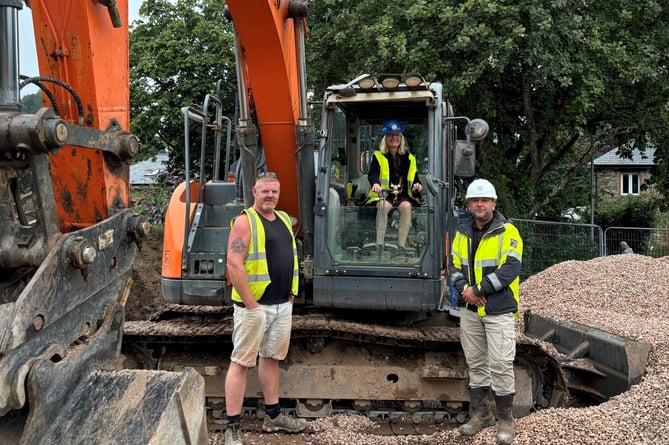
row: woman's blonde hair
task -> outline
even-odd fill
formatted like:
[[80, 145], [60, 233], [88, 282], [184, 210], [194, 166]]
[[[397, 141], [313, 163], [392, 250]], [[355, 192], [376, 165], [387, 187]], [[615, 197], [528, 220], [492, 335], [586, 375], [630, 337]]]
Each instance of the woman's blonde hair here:
[[[403, 155], [408, 151], [408, 148], [405, 137], [403, 133], [399, 133], [401, 134], [401, 141], [400, 145], [398, 149], [398, 154]], [[390, 133], [382, 137], [380, 142], [379, 149], [383, 154], [388, 154], [388, 148], [386, 143], [386, 139], [387, 137]]]

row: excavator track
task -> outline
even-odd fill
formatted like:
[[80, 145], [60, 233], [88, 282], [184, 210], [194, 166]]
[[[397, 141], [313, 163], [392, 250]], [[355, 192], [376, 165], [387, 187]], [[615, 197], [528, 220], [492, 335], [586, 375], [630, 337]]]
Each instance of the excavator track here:
[[[282, 364], [280, 396], [285, 407], [299, 416], [309, 418], [324, 417], [343, 412], [362, 413], [373, 419], [422, 424], [466, 421], [468, 412], [467, 371], [459, 339], [459, 327], [442, 324], [422, 327], [372, 324], [359, 320], [343, 319], [332, 313], [306, 312], [293, 315], [293, 330], [289, 355]], [[231, 350], [232, 312], [230, 307], [168, 305], [146, 321], [129, 321], [125, 323], [123, 349], [129, 367], [181, 371], [190, 366], [204, 376], [209, 419], [220, 423], [224, 417], [224, 381]], [[567, 397], [566, 384], [558, 362], [531, 340], [517, 343], [516, 369], [517, 391], [514, 413], [518, 418], [538, 409], [560, 406]], [[245, 404], [245, 416], [262, 417], [262, 393], [253, 369], [248, 380]]]

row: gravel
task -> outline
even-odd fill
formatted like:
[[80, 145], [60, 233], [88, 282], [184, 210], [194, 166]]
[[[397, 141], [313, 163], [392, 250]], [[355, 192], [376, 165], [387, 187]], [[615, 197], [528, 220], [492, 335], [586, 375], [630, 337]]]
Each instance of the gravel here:
[[[669, 443], [669, 330], [667, 324], [669, 309], [669, 257], [657, 259], [635, 254], [627, 254], [596, 258], [588, 261], [565, 261], [529, 278], [520, 284], [521, 310], [561, 320], [581, 323], [653, 345], [645, 375], [638, 385], [598, 406], [546, 409], [516, 420], [517, 435], [514, 445], [570, 444], [599, 445], [633, 445]], [[246, 444], [390, 445], [485, 444], [495, 443], [496, 427], [487, 428], [472, 438], [464, 438], [454, 429], [427, 435], [381, 435], [374, 432], [376, 425], [363, 416], [336, 416], [310, 422], [310, 433], [288, 436], [245, 433]], [[223, 444], [223, 434], [213, 434], [210, 444]], [[522, 316], [518, 322], [518, 333], [523, 332]]]

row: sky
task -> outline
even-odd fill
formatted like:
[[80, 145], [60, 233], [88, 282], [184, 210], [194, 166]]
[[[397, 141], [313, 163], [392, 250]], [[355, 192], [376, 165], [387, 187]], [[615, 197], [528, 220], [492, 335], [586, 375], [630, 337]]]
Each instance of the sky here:
[[[29, 8], [24, 6], [18, 13], [19, 18], [18, 22], [19, 32], [19, 64], [20, 74], [30, 76], [34, 76], [39, 75], [31, 12]], [[130, 23], [139, 17], [139, 10], [142, 0], [129, 0], [128, 13]], [[21, 90], [21, 96], [39, 91], [37, 87], [33, 85], [29, 85]]]

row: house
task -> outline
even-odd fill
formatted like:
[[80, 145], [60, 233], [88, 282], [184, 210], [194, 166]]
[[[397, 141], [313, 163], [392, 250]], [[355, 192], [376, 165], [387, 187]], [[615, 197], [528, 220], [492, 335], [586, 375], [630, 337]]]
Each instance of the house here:
[[600, 197], [616, 197], [628, 195], [640, 195], [650, 192], [647, 190], [642, 190], [642, 186], [650, 177], [650, 170], [654, 165], [654, 158], [655, 148], [648, 147], [643, 154], [637, 149], [633, 150], [631, 159], [627, 158], [621, 158], [617, 153], [617, 149], [612, 150], [594, 160], [594, 177], [596, 194]]

